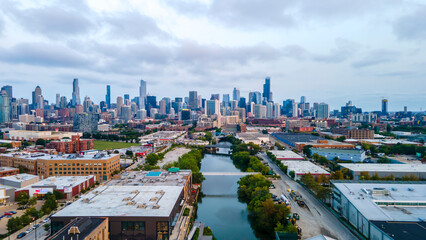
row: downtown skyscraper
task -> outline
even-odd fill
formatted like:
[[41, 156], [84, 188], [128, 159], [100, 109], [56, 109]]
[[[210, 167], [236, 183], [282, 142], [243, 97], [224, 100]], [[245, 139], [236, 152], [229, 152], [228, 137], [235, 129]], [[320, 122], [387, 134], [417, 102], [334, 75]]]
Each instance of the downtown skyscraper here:
[[265, 84], [263, 86], [263, 97], [266, 102], [268, 102], [272, 101], [272, 96], [270, 84], [270, 77], [266, 77], [265, 80]]
[[147, 90], [146, 89], [146, 81], [142, 80], [140, 80], [139, 97], [139, 109], [145, 109], [146, 107]]
[[79, 89], [78, 80], [76, 77], [73, 81], [73, 87], [72, 98], [71, 103], [74, 108], [76, 105], [80, 105], [80, 96]]
[[111, 107], [111, 92], [110, 85], [107, 85], [106, 94], [106, 101], [107, 109], [110, 109]]

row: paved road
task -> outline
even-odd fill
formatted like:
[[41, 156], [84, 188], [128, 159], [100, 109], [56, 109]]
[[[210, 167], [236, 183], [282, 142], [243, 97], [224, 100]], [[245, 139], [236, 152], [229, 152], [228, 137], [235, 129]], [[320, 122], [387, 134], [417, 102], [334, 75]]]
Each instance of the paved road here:
[[[321, 234], [341, 240], [352, 240], [358, 238], [350, 232], [350, 231], [312, 195], [308, 192], [299, 184], [290, 178], [279, 169], [265, 153], [259, 153], [259, 157], [260, 157], [268, 162], [270, 166], [276, 173], [280, 175], [282, 179], [283, 189], [290, 188], [293, 190], [298, 191], [302, 196], [307, 206], [303, 208], [299, 207], [295, 202], [291, 200], [292, 211], [300, 214], [300, 220], [298, 223], [302, 229], [302, 238], [311, 237], [307, 235], [317, 235]], [[285, 196], [289, 196], [286, 192]]]
[[[40, 225], [37, 229], [32, 231], [24, 237], [23, 236], [22, 240], [42, 240], [46, 238], [46, 236], [47, 232], [44, 229], [44, 224], [42, 223], [40, 223]], [[50, 225], [50, 220], [46, 223], [49, 223]]]

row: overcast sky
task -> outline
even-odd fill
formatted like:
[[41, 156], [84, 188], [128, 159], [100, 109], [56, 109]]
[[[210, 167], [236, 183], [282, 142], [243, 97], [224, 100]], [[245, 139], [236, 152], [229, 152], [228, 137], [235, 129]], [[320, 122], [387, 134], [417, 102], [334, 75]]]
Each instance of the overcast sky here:
[[265, 76], [270, 76], [274, 99], [282, 104], [282, 100], [289, 98], [299, 99], [304, 94], [309, 102], [328, 102], [331, 109], [339, 108], [349, 100], [366, 111], [379, 110], [382, 97], [389, 99], [390, 111], [402, 110], [404, 105], [413, 111], [426, 110], [426, 4], [424, 0], [358, 0], [354, 1], [334, 0], [225, 0], [185, 1], [169, 0], [149, 1], [131, 0], [127, 1], [99, 0], [15, 1], [1, 0], [0, 11], [0, 85], [12, 85], [15, 97], [31, 98], [31, 92], [39, 84], [46, 100], [54, 101], [56, 92], [71, 98], [72, 78], [79, 78], [81, 99], [88, 94], [96, 103], [105, 99], [106, 85], [110, 83], [113, 99], [128, 92], [133, 97], [138, 94], [139, 80], [146, 79], [149, 94], [164, 97], [188, 96], [188, 91], [195, 90], [208, 99], [211, 93], [232, 93], [233, 86], [240, 88], [242, 96], [247, 97], [249, 91], [261, 91]]

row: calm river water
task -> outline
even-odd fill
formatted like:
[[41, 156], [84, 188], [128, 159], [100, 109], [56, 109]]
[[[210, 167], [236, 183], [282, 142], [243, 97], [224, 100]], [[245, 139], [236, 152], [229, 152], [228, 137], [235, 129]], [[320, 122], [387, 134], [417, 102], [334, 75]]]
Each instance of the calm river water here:
[[[220, 240], [234, 239], [235, 240], [243, 240], [256, 239], [252, 229], [248, 220], [248, 212], [245, 204], [238, 201], [237, 191], [238, 187], [237, 181], [240, 179], [240, 176], [205, 176], [206, 179], [203, 183], [202, 192], [206, 195], [199, 204], [197, 220], [205, 223], [205, 225], [211, 227], [216, 238]], [[233, 164], [229, 156], [223, 156], [206, 154], [202, 161], [201, 172], [240, 172]]]

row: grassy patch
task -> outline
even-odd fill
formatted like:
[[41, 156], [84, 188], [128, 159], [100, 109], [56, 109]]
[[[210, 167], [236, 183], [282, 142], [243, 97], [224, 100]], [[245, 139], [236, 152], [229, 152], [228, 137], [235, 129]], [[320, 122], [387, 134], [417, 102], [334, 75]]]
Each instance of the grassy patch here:
[[127, 148], [133, 146], [138, 146], [141, 144], [139, 143], [134, 143], [118, 142], [100, 141], [94, 141], [95, 149], [100, 150], [116, 149], [121, 148]]

